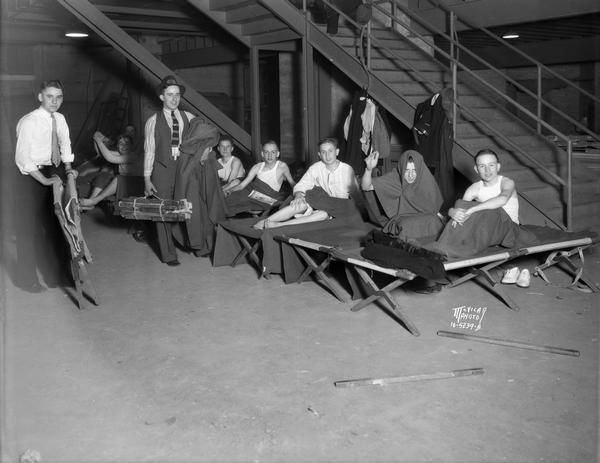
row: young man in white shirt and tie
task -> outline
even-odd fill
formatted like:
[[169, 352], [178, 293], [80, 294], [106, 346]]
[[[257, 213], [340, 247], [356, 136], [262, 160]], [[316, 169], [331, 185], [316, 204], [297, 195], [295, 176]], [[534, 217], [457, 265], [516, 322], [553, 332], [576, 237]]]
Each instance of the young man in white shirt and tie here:
[[45, 287], [41, 285], [37, 273], [39, 268], [48, 286], [58, 286], [67, 281], [66, 272], [67, 245], [64, 241], [58, 220], [53, 213], [52, 185], [63, 183], [58, 174], [72, 171], [71, 164], [74, 158], [71, 148], [69, 129], [64, 116], [58, 112], [63, 102], [63, 86], [59, 80], [42, 81], [37, 97], [41, 106], [19, 119], [16, 129], [17, 139], [16, 143], [15, 162], [19, 172], [16, 177], [15, 192], [15, 230], [17, 237], [17, 268], [15, 281], [18, 286], [30, 292], [37, 293], [44, 291]]

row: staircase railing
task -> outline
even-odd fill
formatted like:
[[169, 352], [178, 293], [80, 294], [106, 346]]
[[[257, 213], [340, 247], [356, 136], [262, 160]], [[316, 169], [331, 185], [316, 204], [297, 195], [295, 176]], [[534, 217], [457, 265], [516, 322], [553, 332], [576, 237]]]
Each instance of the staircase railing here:
[[[456, 19], [453, 11], [450, 18], [451, 28], [451, 37], [439, 29], [394, 0], [387, 0], [383, 2], [373, 2], [372, 7], [390, 19], [392, 26], [397, 24], [427, 44], [440, 56], [448, 61], [452, 76], [453, 90], [455, 94], [453, 111], [454, 115], [453, 124], [455, 124], [458, 108], [487, 129], [522, 156], [534, 164], [549, 177], [556, 181], [565, 189], [566, 214], [566, 229], [572, 229], [572, 205], [573, 201], [572, 184], [572, 140], [559, 130], [542, 119], [469, 68], [459, 60], [459, 52], [463, 51], [476, 60], [529, 95], [536, 97], [532, 92], [517, 82], [458, 42], [455, 24]], [[515, 143], [508, 137], [488, 124], [482, 118], [459, 101], [459, 97], [457, 93], [458, 75], [459, 68], [481, 85], [534, 121], [554, 135], [558, 139], [563, 140], [567, 148], [567, 165], [566, 180], [557, 175]], [[416, 77], [430, 89], [439, 89], [439, 84], [433, 82], [403, 58], [394, 51], [387, 47], [372, 34], [370, 24], [366, 27], [365, 42], [360, 44], [366, 48], [365, 54], [367, 58], [364, 63], [365, 68], [370, 70], [371, 65], [370, 61], [371, 51], [374, 45], [400, 61]], [[449, 52], [432, 43], [425, 36], [403, 20], [394, 14], [399, 10], [431, 33], [439, 35], [448, 41], [451, 45]], [[348, 22], [359, 29], [363, 27], [328, 0], [320, 0], [343, 17]], [[380, 7], [379, 3], [391, 3], [394, 15]], [[448, 64], [442, 62], [434, 56], [429, 57], [442, 66], [447, 68]], [[524, 195], [520, 195], [539, 211], [544, 213]], [[561, 112], [550, 104], [546, 103], [548, 108]], [[561, 228], [565, 227], [549, 218], [554, 223]], [[515, 114], [506, 113], [515, 118]], [[578, 122], [570, 118], [573, 123]]]
[[[549, 74], [560, 81], [579, 95], [584, 96], [593, 102], [596, 106], [600, 105], [600, 98], [587, 91], [557, 72], [548, 67], [492, 32], [488, 29], [473, 22], [457, 16], [451, 9], [437, 0], [427, 0], [432, 4], [450, 15], [451, 24], [457, 21], [463, 24], [472, 30], [479, 30], [503, 47], [517, 54], [532, 66], [536, 67], [536, 90], [535, 94], [536, 100], [537, 118], [542, 120], [542, 107], [545, 106], [574, 125], [579, 130], [586, 133], [594, 139], [600, 140], [600, 135], [591, 130], [579, 121], [572, 118], [559, 109], [553, 106], [542, 97], [542, 79], [543, 73]], [[541, 135], [541, 125], [537, 124], [537, 130]]]

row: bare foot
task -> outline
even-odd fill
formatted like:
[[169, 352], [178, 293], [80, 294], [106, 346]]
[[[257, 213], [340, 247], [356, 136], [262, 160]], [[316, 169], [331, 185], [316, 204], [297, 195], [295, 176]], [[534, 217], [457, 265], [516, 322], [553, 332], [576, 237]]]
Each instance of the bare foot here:
[[81, 208], [90, 209], [96, 206], [96, 202], [91, 199], [85, 198], [83, 198], [79, 200], [79, 204]]
[[260, 230], [265, 228], [265, 226], [266, 220], [260, 220], [255, 224], [253, 226], [254, 229], [258, 229]]

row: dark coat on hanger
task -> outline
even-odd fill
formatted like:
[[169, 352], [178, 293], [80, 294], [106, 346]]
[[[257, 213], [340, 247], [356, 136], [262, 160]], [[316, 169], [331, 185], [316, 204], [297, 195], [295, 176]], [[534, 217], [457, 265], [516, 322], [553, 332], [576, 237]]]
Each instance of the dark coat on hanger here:
[[417, 149], [422, 155], [426, 164], [433, 174], [442, 194], [444, 202], [441, 210], [446, 210], [451, 207], [455, 199], [454, 184], [454, 174], [452, 153], [453, 145], [453, 139], [452, 126], [441, 103], [443, 95], [439, 94], [434, 103], [431, 103], [435, 95], [420, 103], [415, 110], [413, 129], [417, 135]]

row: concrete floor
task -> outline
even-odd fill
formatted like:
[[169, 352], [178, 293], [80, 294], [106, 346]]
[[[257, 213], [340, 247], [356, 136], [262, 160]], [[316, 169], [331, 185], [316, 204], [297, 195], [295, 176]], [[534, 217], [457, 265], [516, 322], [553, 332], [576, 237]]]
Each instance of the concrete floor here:
[[[251, 266], [212, 268], [208, 260], [184, 254], [177, 269], [160, 264], [148, 247], [131, 239], [122, 227], [107, 226], [98, 210], [84, 216], [83, 228], [95, 262], [89, 267], [102, 304], [79, 311], [65, 292], [56, 288], [41, 294], [28, 294], [15, 288], [6, 274], [3, 320], [2, 462], [16, 462], [25, 449], [39, 450], [43, 462], [361, 462], [598, 462], [599, 296], [566, 289], [567, 275], [556, 269], [548, 270], [552, 287], [535, 277], [529, 289], [511, 287], [508, 292], [523, 308], [514, 313], [473, 282], [433, 295], [419, 295], [400, 289], [396, 294], [423, 335], [415, 338], [376, 305], [355, 313], [313, 282], [285, 286], [279, 277], [260, 281]], [[479, 376], [347, 389], [334, 388], [334, 380], [424, 374], [476, 367], [486, 370]], [[439, 337], [437, 330], [449, 330], [580, 350], [580, 358]], [[453, 308], [464, 305], [488, 308], [480, 332], [452, 328]], [[600, 282], [600, 249], [586, 252], [587, 269], [594, 280]], [[530, 268], [537, 260], [519, 261]]]

